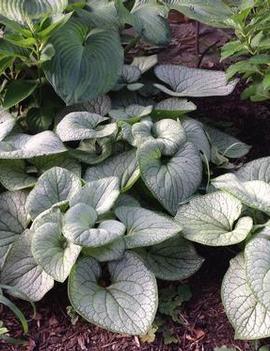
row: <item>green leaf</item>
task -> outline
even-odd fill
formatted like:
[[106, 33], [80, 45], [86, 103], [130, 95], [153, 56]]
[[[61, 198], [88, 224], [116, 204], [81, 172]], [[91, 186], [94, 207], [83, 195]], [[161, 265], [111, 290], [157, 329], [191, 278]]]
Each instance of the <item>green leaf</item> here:
[[7, 256], [5, 263], [1, 272], [1, 283], [15, 287], [21, 293], [9, 292], [13, 295], [25, 299], [26, 296], [31, 301], [39, 301], [53, 287], [54, 283], [53, 279], [46, 273], [43, 270], [35, 261], [31, 253], [32, 232], [28, 230], [20, 236], [20, 240], [17, 240], [12, 246]]
[[78, 203], [78, 204], [70, 208], [66, 213], [63, 220], [63, 233], [66, 238], [72, 242], [79, 245], [87, 247], [97, 247], [105, 245], [110, 243], [120, 237], [124, 235], [125, 231], [125, 226], [121, 223], [117, 221], [113, 220], [106, 220], [101, 222], [97, 228], [94, 227], [97, 219], [97, 214], [94, 208], [83, 203]]
[[181, 206], [178, 211], [176, 217], [176, 221], [180, 223], [183, 227], [183, 234], [186, 239], [210, 246], [226, 246], [238, 243], [244, 240], [252, 229], [253, 223], [252, 219], [249, 217], [240, 218], [236, 223], [241, 214], [242, 208], [241, 202], [229, 194], [221, 192], [214, 192], [203, 196], [198, 196], [191, 200], [189, 204]]
[[28, 97], [34, 92], [38, 85], [35, 81], [19, 80], [13, 80], [7, 87], [7, 91], [4, 98], [3, 107], [4, 109], [8, 109], [16, 105]]
[[85, 139], [102, 138], [109, 136], [117, 132], [117, 127], [116, 123], [113, 123], [105, 125], [99, 125], [105, 121], [109, 119], [96, 114], [87, 112], [72, 112], [65, 116], [60, 123], [56, 126], [56, 132], [60, 138], [63, 142], [81, 140]]
[[163, 2], [168, 5], [170, 9], [176, 10], [182, 13], [188, 17], [207, 24], [217, 27], [226, 27], [231, 25], [230, 18], [233, 13], [231, 9], [226, 5], [224, 1], [220, 0], [207, 0], [209, 1], [201, 0], [164, 0]]
[[126, 252], [125, 256], [120, 261], [113, 261], [108, 264], [108, 267], [111, 277], [112, 284], [104, 288], [98, 283], [102, 273], [100, 265], [92, 258], [88, 258], [80, 259], [73, 269], [70, 276], [68, 289], [70, 301], [77, 312], [90, 322], [117, 333], [122, 333], [132, 335], [136, 335], [145, 334], [151, 326], [156, 313], [158, 302], [157, 289], [155, 277], [145, 266], [141, 260], [134, 254], [130, 252]]
[[270, 262], [269, 258], [270, 248], [270, 233], [269, 228], [265, 228], [263, 231], [258, 234], [255, 238], [248, 242], [245, 248], [244, 254], [246, 267], [246, 274], [249, 285], [251, 289], [256, 297], [264, 306], [269, 312], [270, 308], [270, 301], [269, 297], [270, 292], [269, 285], [269, 278]]
[[38, 108], [30, 108], [28, 112], [26, 117], [26, 121], [28, 126], [32, 132], [40, 132], [50, 129], [48, 128], [52, 125], [54, 118], [54, 112], [52, 109]]
[[56, 223], [47, 221], [47, 222], [34, 231], [32, 242], [32, 253], [36, 261], [44, 270], [48, 274], [57, 281], [64, 282], [68, 276], [80, 253], [81, 247], [66, 240], [61, 231], [61, 223]]
[[1, 141], [11, 132], [14, 127], [16, 123], [16, 118], [15, 118], [10, 114], [7, 111], [0, 109], [0, 123], [1, 127], [0, 134], [0, 141]]
[[212, 185], [218, 189], [228, 192], [234, 196], [247, 206], [261, 211], [266, 213], [270, 216], [270, 185], [260, 180], [246, 181], [242, 182], [233, 174], [226, 174], [216, 178], [212, 181]]
[[201, 183], [202, 175], [202, 164], [200, 156], [196, 146], [189, 142], [185, 143], [179, 148], [177, 152], [170, 157], [166, 156], [166, 149], [163, 142], [153, 141], [147, 141], [139, 148], [137, 153], [138, 161], [142, 178], [149, 189], [167, 211], [174, 215], [179, 207], [179, 204], [189, 198], [197, 189]]
[[244, 156], [250, 151], [251, 148], [252, 147], [242, 142], [238, 139], [219, 130], [205, 125], [204, 128], [209, 137], [210, 141], [210, 142], [213, 146], [217, 148], [218, 152], [222, 154], [224, 156], [230, 158], [240, 158]]
[[169, 24], [167, 18], [167, 14], [168, 12], [165, 7], [157, 4], [147, 3], [140, 6], [134, 7], [131, 11], [131, 16], [129, 24], [133, 25], [136, 31], [142, 36], [145, 41], [158, 45], [167, 45], [170, 41], [171, 37], [171, 33]]
[[25, 189], [34, 186], [37, 180], [36, 178], [27, 173], [27, 168], [26, 164], [24, 160], [0, 160], [0, 183], [8, 190], [13, 191]]
[[85, 173], [84, 180], [87, 182], [91, 182], [102, 178], [111, 177], [116, 177], [119, 179], [121, 192], [128, 189], [138, 180], [139, 174], [136, 157], [136, 151], [132, 150], [111, 157], [106, 160], [99, 165], [88, 168]]
[[188, 112], [192, 112], [192, 111], [196, 110], [197, 107], [191, 102], [185, 99], [173, 98], [168, 98], [156, 104], [152, 113], [152, 117], [157, 118], [176, 118], [180, 117]]
[[67, 150], [59, 138], [51, 131], [45, 131], [40, 133], [39, 133], [32, 136], [30, 135], [20, 133], [16, 134], [6, 137], [4, 141], [0, 142], [0, 159], [29, 159], [35, 157], [59, 154], [67, 151]]
[[0, 13], [4, 16], [11, 20], [15, 21], [22, 24], [28, 24], [30, 20], [35, 20], [44, 17], [49, 16], [56, 15], [62, 12], [68, 4], [68, 0], [7, 0], [2, 0], [0, 4]]
[[25, 207], [27, 193], [22, 191], [16, 192], [7, 192], [0, 194], [0, 215], [1, 219], [0, 226], [0, 269], [4, 263], [5, 257], [11, 246], [20, 236], [27, 226], [28, 224], [27, 213]]
[[110, 210], [113, 206], [115, 202], [120, 194], [119, 183], [119, 179], [116, 177], [110, 177], [92, 181], [87, 184], [70, 199], [69, 203], [71, 208], [79, 203], [84, 203], [89, 206], [95, 209], [98, 215], [104, 214]]
[[260, 180], [270, 184], [270, 157], [263, 157], [265, 158], [260, 158], [247, 163], [236, 172], [237, 177], [242, 181], [245, 181]]
[[39, 179], [36, 185], [27, 198], [27, 202], [26, 206], [29, 213], [32, 219], [34, 219], [41, 213], [49, 209], [54, 206], [67, 203], [70, 198], [81, 188], [81, 180], [76, 176], [70, 172], [65, 169], [57, 167], [54, 167], [44, 173]]
[[88, 26], [84, 24], [77, 19], [71, 19], [51, 37], [50, 43], [54, 46], [56, 53], [51, 61], [45, 63], [44, 68], [46, 76], [54, 88], [57, 94], [64, 100], [67, 105], [83, 102], [92, 99], [109, 91], [115, 84], [121, 72], [123, 63], [123, 50], [120, 42], [118, 33], [112, 30], [107, 30], [97, 29], [89, 30]]
[[[0, 50], [1, 58], [5, 57], [18, 58], [22, 59], [22, 60], [28, 57], [29, 57], [30, 52], [27, 50], [23, 48], [21, 48], [13, 44], [2, 38], [0, 38]], [[0, 21], [2, 24], [1, 18]]]
[[[27, 320], [26, 320], [24, 315], [20, 309], [17, 306], [4, 296], [2, 295], [0, 295], [0, 304], [1, 304], [7, 307], [15, 314], [16, 318], [20, 321], [24, 334], [28, 333], [29, 328], [28, 325]], [[1, 338], [1, 328], [0, 330], [0, 340]], [[6, 331], [7, 332], [8, 332], [7, 328]]]
[[155, 68], [155, 75], [161, 80], [169, 86], [172, 90], [169, 89], [165, 86], [158, 84], [153, 84], [159, 89], [166, 94], [177, 97], [183, 97], [187, 96], [196, 97], [221, 96], [229, 95], [234, 89], [238, 81], [227, 81], [225, 73], [221, 71], [217, 71], [191, 68], [179, 65], [166, 65], [160, 65]]
[[160, 244], [138, 251], [144, 260], [148, 268], [154, 273], [157, 278], [164, 280], [183, 280], [188, 278], [196, 272], [201, 266], [204, 261], [205, 260], [198, 255], [194, 247], [191, 243], [183, 238], [179, 235], [177, 236], [165, 241]]
[[149, 210], [144, 209], [140, 207], [118, 207], [115, 211], [116, 216], [121, 222], [125, 224], [127, 231], [125, 236], [125, 240], [127, 248], [134, 248], [138, 247], [151, 246], [162, 242], [174, 236], [182, 230], [182, 227], [178, 224], [172, 219], [164, 215], [159, 214]]
[[270, 313], [256, 297], [252, 291], [249, 284], [246, 273], [246, 266], [243, 254], [241, 254], [231, 260], [229, 269], [224, 278], [222, 286], [222, 298], [226, 313], [235, 330], [235, 338], [247, 340], [269, 337], [270, 333]]

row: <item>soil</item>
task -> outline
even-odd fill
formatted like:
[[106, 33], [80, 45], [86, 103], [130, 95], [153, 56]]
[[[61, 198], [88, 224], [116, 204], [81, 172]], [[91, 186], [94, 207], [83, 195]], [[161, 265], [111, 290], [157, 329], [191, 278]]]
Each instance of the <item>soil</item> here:
[[[212, 351], [215, 347], [225, 345], [241, 351], [254, 350], [249, 342], [234, 340], [234, 332], [226, 317], [220, 298], [220, 289], [222, 278], [228, 266], [231, 255], [226, 249], [213, 249], [197, 247], [201, 254], [205, 257], [206, 261], [200, 271], [188, 281], [192, 289], [193, 297], [185, 306], [181, 313], [184, 324], [171, 324], [178, 341], [177, 345], [165, 345], [159, 333], [152, 344], [143, 344], [138, 337], [127, 337], [110, 333], [81, 320], [73, 326], [65, 308], [69, 305], [65, 285], [59, 285], [40, 302], [36, 304], [38, 314], [31, 320], [31, 307], [21, 301], [17, 305], [24, 311], [29, 321], [30, 330], [26, 338], [28, 346], [12, 346], [0, 341], [0, 351], [7, 351], [104, 351], [112, 350], [117, 351], [175, 351]], [[254, 103], [240, 100], [240, 94], [244, 86], [240, 83], [236, 90], [231, 96], [219, 98], [203, 99], [196, 99], [195, 103], [199, 106], [195, 116], [201, 118], [207, 118], [221, 126], [225, 126], [242, 140], [253, 146], [247, 160], [269, 155], [270, 135], [270, 105], [266, 103]], [[160, 52], [160, 61], [170, 63], [181, 63], [196, 66], [201, 58], [200, 66], [209, 68], [216, 67], [221, 68], [216, 51], [218, 46], [223, 44], [229, 36], [227, 32], [201, 26], [200, 31], [200, 52], [204, 52], [203, 58], [198, 55], [196, 40], [196, 25], [192, 22], [183, 22], [183, 18], [172, 17], [173, 40], [169, 48]], [[5, 308], [0, 308], [0, 319], [4, 320], [13, 337], [22, 337], [20, 326], [12, 314]], [[155, 48], [149, 47], [144, 47], [143, 51], [155, 52]]]

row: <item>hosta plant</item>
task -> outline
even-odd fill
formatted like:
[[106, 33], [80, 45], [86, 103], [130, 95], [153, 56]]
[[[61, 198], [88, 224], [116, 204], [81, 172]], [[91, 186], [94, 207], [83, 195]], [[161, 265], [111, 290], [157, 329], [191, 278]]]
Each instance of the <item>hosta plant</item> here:
[[270, 306], [269, 291], [270, 247], [269, 243], [270, 233], [269, 219], [270, 215], [270, 157], [265, 157], [248, 163], [235, 172], [225, 174], [213, 179], [211, 191], [207, 194], [193, 198], [189, 203], [179, 207], [176, 217], [176, 221], [183, 226], [183, 236], [189, 240], [211, 246], [227, 246], [239, 244], [238, 254], [231, 261], [230, 266], [224, 278], [222, 286], [222, 300], [228, 317], [235, 329], [235, 336], [239, 339], [257, 339], [270, 337]]

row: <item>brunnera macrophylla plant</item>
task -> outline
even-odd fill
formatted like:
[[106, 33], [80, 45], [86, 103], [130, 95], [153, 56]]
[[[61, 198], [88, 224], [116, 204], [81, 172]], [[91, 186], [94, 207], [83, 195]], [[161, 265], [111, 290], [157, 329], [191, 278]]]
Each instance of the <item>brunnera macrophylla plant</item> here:
[[[248, 152], [249, 146], [226, 134], [187, 116], [186, 112], [195, 110], [197, 106], [183, 97], [195, 96], [228, 95], [233, 89], [236, 82], [227, 83], [224, 72], [199, 70], [170, 65], [156, 65], [156, 57], [135, 58], [131, 65], [126, 65], [113, 91], [83, 104], [76, 104], [64, 109], [55, 118], [53, 130], [46, 130], [33, 134], [26, 133], [30, 128], [25, 119], [17, 118], [6, 111], [1, 110], [0, 173], [0, 182], [7, 191], [0, 194], [0, 251], [1, 283], [15, 287], [17, 296], [32, 301], [39, 301], [53, 286], [55, 281], [63, 283], [68, 279], [68, 293], [72, 305], [77, 312], [90, 322], [116, 332], [136, 335], [146, 333], [154, 319], [158, 303], [156, 279], [179, 280], [187, 278], [199, 269], [203, 260], [196, 252], [191, 242], [183, 238], [182, 225], [167, 214], [175, 215], [180, 204], [207, 188], [210, 163], [220, 167], [231, 167], [229, 159], [241, 157]], [[141, 179], [153, 197], [145, 209], [131, 195], [133, 185]], [[158, 89], [171, 96], [155, 103], [152, 97]], [[158, 201], [167, 212], [156, 211]], [[155, 76], [163, 83], [158, 85]]]
[[[44, 173], [30, 193], [24, 191], [8, 192], [3, 193], [0, 198], [3, 217], [1, 232], [1, 260], [3, 264], [1, 272], [1, 283], [13, 286], [31, 301], [38, 301], [54, 286], [54, 281], [63, 282], [68, 278], [68, 292], [71, 303], [75, 310], [87, 320], [112, 331], [130, 334], [145, 334], [150, 327], [155, 315], [158, 303], [156, 276], [166, 280], [186, 278], [198, 270], [204, 260], [197, 255], [193, 245], [180, 236], [181, 226], [168, 216], [143, 208], [136, 202], [128, 201], [130, 205], [122, 204], [118, 177], [111, 177], [85, 183], [77, 176], [64, 168], [54, 167]], [[20, 293], [14, 294], [20, 297]]]
[[206, 195], [194, 197], [189, 203], [179, 207], [175, 220], [183, 227], [183, 236], [188, 240], [210, 246], [227, 246], [240, 244], [239, 253], [231, 260], [229, 269], [225, 275], [222, 286], [222, 298], [226, 313], [235, 330], [235, 338], [240, 339], [257, 339], [269, 337], [270, 333], [270, 308], [269, 291], [270, 247], [269, 243], [270, 233], [269, 219], [270, 215], [270, 156], [249, 162], [235, 172], [225, 174], [213, 179], [211, 191]]

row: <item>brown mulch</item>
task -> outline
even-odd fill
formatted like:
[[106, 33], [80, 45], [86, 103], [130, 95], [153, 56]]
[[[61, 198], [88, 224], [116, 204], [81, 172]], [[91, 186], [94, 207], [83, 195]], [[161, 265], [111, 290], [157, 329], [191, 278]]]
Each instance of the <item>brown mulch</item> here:
[[[223, 250], [210, 250], [203, 248], [199, 248], [204, 256], [208, 256], [208, 260], [201, 270], [190, 280], [193, 296], [191, 301], [187, 303], [181, 314], [183, 325], [171, 324], [179, 341], [177, 345], [165, 345], [159, 334], [153, 344], [142, 344], [138, 337], [127, 337], [110, 333], [81, 320], [78, 321], [76, 325], [72, 325], [66, 310], [68, 303], [65, 286], [58, 285], [44, 300], [37, 304], [37, 314], [35, 318], [29, 321], [30, 331], [26, 338], [29, 344], [25, 347], [8, 345], [0, 341], [0, 350], [7, 351], [104, 351], [188, 351], [212, 351], [214, 347], [223, 345], [232, 346], [241, 351], [251, 351], [252, 349], [248, 342], [235, 341], [233, 337], [233, 330], [226, 317], [220, 298], [220, 287], [222, 277], [227, 267], [229, 258], [227, 253]], [[12, 314], [5, 307], [0, 313], [0, 317], [4, 320], [12, 335], [18, 337], [22, 337], [20, 326]], [[18, 305], [25, 313], [27, 317], [31, 318], [31, 308], [21, 301]]]

